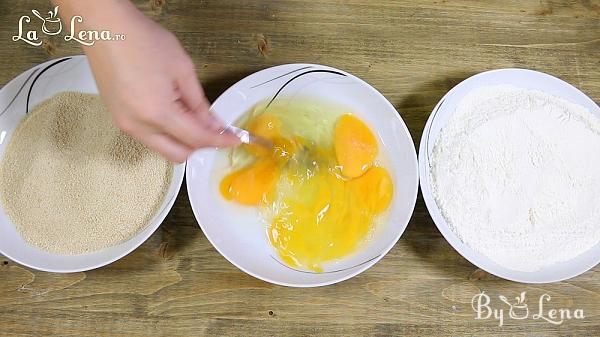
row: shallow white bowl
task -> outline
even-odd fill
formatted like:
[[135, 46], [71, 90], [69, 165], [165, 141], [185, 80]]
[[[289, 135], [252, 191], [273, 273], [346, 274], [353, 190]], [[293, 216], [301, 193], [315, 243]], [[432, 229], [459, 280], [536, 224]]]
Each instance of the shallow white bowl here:
[[214, 103], [213, 110], [228, 123], [233, 122], [259, 102], [272, 97], [283, 87], [279, 95], [285, 96], [292, 99], [296, 95], [320, 98], [347, 106], [377, 133], [384, 152], [388, 154], [390, 172], [394, 181], [394, 194], [387, 220], [381, 231], [365, 249], [342, 261], [335, 270], [323, 273], [314, 273], [295, 270], [285, 266], [275, 257], [266, 234], [266, 227], [254, 208], [237, 206], [224, 200], [218, 190], [218, 181], [212, 176], [217, 152], [214, 148], [196, 151], [188, 160], [186, 175], [188, 193], [195, 216], [208, 239], [226, 259], [243, 271], [262, 280], [281, 285], [301, 287], [310, 287], [326, 285], [346, 280], [368, 269], [384, 256], [394, 245], [404, 231], [413, 212], [418, 188], [418, 174], [415, 148], [408, 130], [394, 107], [375, 89], [355, 76], [334, 68], [308, 64], [289, 64], [263, 70], [245, 78], [224, 92]]
[[480, 268], [502, 278], [525, 283], [546, 283], [555, 282], [571, 278], [581, 274], [595, 266], [600, 262], [600, 243], [588, 251], [568, 261], [552, 265], [535, 272], [527, 272], [512, 270], [499, 265], [462, 242], [449, 227], [436, 204], [432, 191], [429, 156], [432, 152], [439, 133], [455, 111], [458, 104], [464, 96], [474, 89], [484, 86], [506, 84], [529, 89], [536, 89], [586, 107], [595, 115], [600, 116], [600, 108], [585, 94], [573, 86], [557, 78], [547, 74], [535, 71], [522, 69], [500, 69], [486, 72], [475, 75], [465, 80], [450, 90], [440, 101], [434, 109], [428, 120], [422, 135], [419, 152], [419, 166], [421, 189], [427, 207], [436, 225], [447, 241], [465, 258]]
[[[42, 101], [62, 91], [77, 91], [89, 93], [98, 93], [94, 79], [85, 56], [74, 56], [49, 61], [26, 71], [5, 85], [0, 91], [0, 156], [2, 155], [19, 121], [25, 116], [27, 111]], [[20, 264], [39, 270], [53, 272], [73, 272], [84, 271], [100, 267], [113, 262], [128, 254], [143, 243], [160, 225], [170, 210], [178, 194], [185, 172], [185, 164], [175, 165], [171, 184], [159, 212], [151, 221], [147, 227], [131, 239], [116, 246], [111, 247], [92, 253], [72, 256], [52, 254], [36, 248], [26, 243], [17, 232], [0, 205], [0, 254]]]

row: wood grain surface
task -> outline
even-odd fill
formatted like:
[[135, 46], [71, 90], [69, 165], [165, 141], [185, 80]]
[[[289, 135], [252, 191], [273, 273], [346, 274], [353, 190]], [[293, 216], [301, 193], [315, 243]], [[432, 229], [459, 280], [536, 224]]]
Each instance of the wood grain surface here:
[[[570, 281], [546, 285], [526, 285], [501, 280], [476, 268], [455, 252], [438, 232], [420, 197], [408, 229], [393, 250], [366, 273], [336, 285], [312, 289], [295, 289], [271, 285], [244, 274], [220, 256], [201, 233], [191, 210], [184, 188], [163, 226], [143, 246], [119, 261], [101, 269], [65, 275], [37, 272], [0, 258], [0, 335], [74, 336], [600, 336], [600, 266]], [[451, 87], [472, 74], [495, 68], [518, 67], [542, 70], [574, 84], [598, 103], [600, 99], [600, 0], [530, 1], [505, 0], [490, 1], [444, 0], [412, 1], [349, 0], [215, 1], [154, 0], [137, 2], [141, 10], [177, 34], [195, 62], [198, 74], [211, 100], [240, 78], [261, 69], [282, 63], [305, 62], [327, 64], [353, 73], [376, 87], [392, 102], [408, 125], [417, 146], [432, 107]], [[0, 81], [2, 85], [30, 67], [55, 57], [82, 53], [77, 44], [54, 37], [46, 40], [41, 48], [11, 41], [19, 18], [37, 7], [43, 14], [51, 8], [45, 0], [0, 0]], [[483, 290], [495, 300], [502, 294], [512, 299], [527, 290], [528, 305], [537, 311], [537, 300], [543, 292], [553, 296], [547, 308], [583, 308], [586, 318], [555, 325], [542, 320], [514, 320], [506, 318], [502, 328], [495, 319], [475, 320], [470, 298]]]

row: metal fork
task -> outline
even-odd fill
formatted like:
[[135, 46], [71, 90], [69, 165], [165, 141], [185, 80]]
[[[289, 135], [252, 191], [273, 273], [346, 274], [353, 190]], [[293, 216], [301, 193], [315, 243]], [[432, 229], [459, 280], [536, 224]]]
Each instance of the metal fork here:
[[269, 150], [273, 148], [273, 144], [271, 141], [264, 138], [253, 135], [248, 131], [244, 129], [236, 127], [232, 125], [227, 125], [229, 126], [225, 126], [221, 132], [221, 134], [228, 132], [233, 134], [239, 138], [242, 143], [247, 144], [255, 144], [264, 147]]

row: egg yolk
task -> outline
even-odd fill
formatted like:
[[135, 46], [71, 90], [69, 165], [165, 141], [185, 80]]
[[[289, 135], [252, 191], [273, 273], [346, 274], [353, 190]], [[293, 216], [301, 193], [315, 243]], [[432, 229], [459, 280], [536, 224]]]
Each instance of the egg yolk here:
[[282, 127], [282, 123], [278, 118], [272, 115], [266, 113], [257, 116], [250, 121], [246, 127], [251, 134], [273, 142], [273, 148], [271, 151], [263, 146], [255, 144], [243, 144], [244, 148], [250, 153], [258, 157], [271, 157], [279, 161], [285, 161], [293, 156], [298, 146], [296, 138], [291, 140], [284, 138], [281, 131]]
[[251, 164], [226, 176], [220, 183], [221, 194], [227, 199], [244, 205], [265, 207], [273, 212], [267, 232], [269, 240], [283, 262], [292, 267], [322, 272], [322, 263], [342, 258], [356, 251], [371, 231], [376, 217], [388, 208], [393, 196], [393, 182], [386, 169], [376, 166], [374, 162], [378, 150], [376, 138], [361, 120], [351, 115], [342, 115], [335, 124], [333, 146], [322, 146], [318, 144], [310, 144], [304, 139], [296, 137], [284, 138], [282, 134], [282, 124], [275, 116], [264, 114], [254, 118], [246, 126], [252, 133], [273, 141], [275, 147], [270, 151], [252, 144], [244, 148], [256, 158]]
[[278, 175], [278, 166], [276, 162], [272, 160], [262, 160], [251, 164], [243, 169], [229, 174], [221, 181], [220, 190], [225, 199], [233, 201], [245, 205], [249, 205], [256, 206], [263, 202], [267, 203], [271, 201], [273, 197], [273, 190], [277, 181]]
[[335, 127], [334, 136], [334, 144], [336, 157], [341, 169], [343, 175], [350, 178], [355, 178], [365, 173], [371, 167], [378, 152], [377, 140], [366, 124], [356, 117], [350, 114], [347, 114], [340, 117]]
[[348, 181], [348, 188], [350, 189], [350, 193], [353, 197], [356, 205], [372, 213], [376, 214], [384, 211], [390, 204], [393, 194], [393, 183], [388, 171], [381, 167], [371, 167], [365, 174], [358, 178]]

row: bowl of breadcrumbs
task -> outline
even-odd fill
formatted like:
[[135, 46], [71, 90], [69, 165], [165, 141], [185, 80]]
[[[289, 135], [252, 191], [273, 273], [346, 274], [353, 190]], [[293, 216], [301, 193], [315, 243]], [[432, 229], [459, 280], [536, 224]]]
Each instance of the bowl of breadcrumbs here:
[[172, 164], [114, 126], [105, 107], [97, 93], [94, 80], [85, 56], [76, 56], [47, 62], [25, 72], [0, 89], [0, 253], [14, 261], [35, 269], [54, 272], [74, 272], [94, 269], [115, 261], [128, 254], [149, 238], [162, 223], [175, 201], [183, 179], [185, 164]]

